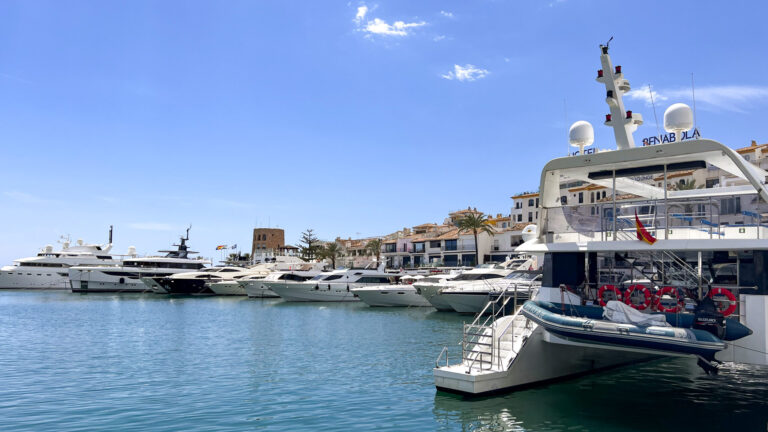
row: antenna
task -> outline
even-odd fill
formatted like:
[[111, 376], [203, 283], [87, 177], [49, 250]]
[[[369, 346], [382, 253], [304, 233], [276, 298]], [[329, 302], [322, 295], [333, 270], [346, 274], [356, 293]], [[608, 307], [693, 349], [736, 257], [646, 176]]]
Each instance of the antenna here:
[[693, 114], [694, 130], [698, 129], [696, 119], [696, 113], [695, 94], [694, 75], [695, 74], [691, 73], [692, 96], [693, 102]]
[[113, 236], [113, 227], [114, 226], [110, 225], [109, 234], [109, 244], [112, 244]]
[[659, 140], [661, 140], [661, 136], [658, 121], [653, 95], [652, 89], [650, 84], [648, 85], [649, 93], [653, 109], [656, 128], [657, 130], [657, 135], [659, 138]]
[[605, 47], [608, 48], [610, 43], [613, 39], [615, 37], [611, 36], [609, 40], [606, 42]]

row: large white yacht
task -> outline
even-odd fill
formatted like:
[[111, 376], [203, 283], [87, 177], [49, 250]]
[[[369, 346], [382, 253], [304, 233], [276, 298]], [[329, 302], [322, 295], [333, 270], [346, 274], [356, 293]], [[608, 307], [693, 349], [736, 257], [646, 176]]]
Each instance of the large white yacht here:
[[525, 260], [513, 259], [515, 260], [508, 260], [503, 263], [494, 263], [482, 264], [470, 270], [465, 271], [454, 277], [438, 282], [433, 282], [433, 278], [427, 278], [421, 281], [417, 281], [414, 285], [419, 294], [425, 298], [431, 305], [439, 311], [454, 311], [448, 302], [443, 299], [442, 294], [442, 289], [455, 287], [470, 282], [504, 278], [523, 263]]
[[45, 246], [36, 256], [14, 260], [14, 265], [0, 267], [0, 289], [69, 289], [68, 269], [73, 266], [90, 266], [113, 265], [119, 264], [121, 257], [116, 258], [110, 252], [112, 248], [112, 227], [110, 227], [109, 242], [103, 245], [97, 244], [87, 244], [79, 240], [72, 246], [68, 238], [63, 239], [61, 250], [54, 250], [52, 245]]
[[248, 275], [249, 269], [242, 267], [226, 266], [205, 268], [198, 271], [178, 273], [169, 276], [149, 277], [143, 277], [142, 280], [150, 286], [153, 292], [159, 294], [184, 295], [215, 295], [216, 293], [210, 288], [210, 284], [222, 281], [231, 280]]
[[375, 262], [364, 269], [341, 269], [319, 275], [307, 281], [289, 281], [282, 285], [273, 285], [269, 288], [286, 301], [329, 302], [338, 302], [359, 301], [358, 297], [353, 293], [352, 289], [365, 286], [393, 283], [402, 275], [387, 273], [384, 268], [385, 264], [381, 263], [378, 268], [372, 268]]
[[[767, 172], [754, 165], [732, 149], [716, 141], [700, 138], [694, 126], [692, 111], [684, 104], [674, 104], [665, 111], [663, 144], [635, 147], [632, 133], [643, 118], [624, 109], [622, 96], [630, 87], [619, 66], [613, 67], [606, 46], [600, 46], [602, 64], [597, 81], [605, 85], [609, 110], [605, 124], [613, 128], [617, 150], [585, 153], [583, 147], [593, 142], [592, 126], [578, 121], [569, 132], [571, 143], [581, 148], [578, 155], [551, 160], [541, 171], [538, 235], [517, 248], [520, 252], [544, 254], [542, 286], [516, 313], [509, 312], [510, 297], [498, 297], [498, 314], [478, 318], [465, 326], [459, 363], [448, 364], [448, 347], [438, 357], [433, 373], [438, 390], [470, 395], [487, 394], [593, 372], [659, 357], [684, 357], [696, 362], [706, 374], [717, 373], [718, 367], [739, 367], [739, 363], [768, 366], [768, 227], [761, 222], [768, 210]], [[598, 281], [600, 273], [628, 263], [649, 282], [622, 287]], [[561, 189], [577, 182], [594, 185], [607, 192], [603, 201], [573, 203], [562, 199]], [[691, 171], [705, 177], [701, 188], [679, 188], [679, 173]]]
[[313, 278], [323, 273], [324, 264], [320, 263], [304, 263], [306, 264], [293, 265], [290, 269], [281, 271], [274, 271], [265, 276], [251, 276], [240, 279], [239, 283], [245, 291], [249, 298], [276, 298], [280, 297], [271, 289], [275, 286], [281, 286], [289, 283], [302, 282]]
[[355, 288], [351, 291], [356, 295], [365, 303], [373, 307], [431, 307], [432, 305], [422, 296], [418, 294], [413, 284], [426, 276], [421, 275], [405, 275], [400, 278], [397, 284], [376, 285], [372, 286]]
[[182, 236], [176, 250], [163, 250], [164, 256], [154, 256], [131, 258], [127, 258], [117, 265], [87, 266], [75, 266], [69, 268], [69, 279], [72, 291], [81, 293], [94, 292], [146, 292], [152, 290], [141, 278], [164, 277], [177, 273], [186, 272], [202, 269], [209, 261], [189, 257], [189, 254], [194, 254], [198, 252], [190, 251], [186, 243], [189, 239], [189, 229], [187, 229], [186, 236]]
[[454, 311], [464, 314], [479, 314], [494, 296], [502, 295], [517, 296], [519, 300], [524, 301], [540, 284], [542, 276], [541, 271], [516, 270], [502, 279], [483, 280], [470, 282], [453, 287], [445, 288], [441, 291], [442, 299], [450, 305]]

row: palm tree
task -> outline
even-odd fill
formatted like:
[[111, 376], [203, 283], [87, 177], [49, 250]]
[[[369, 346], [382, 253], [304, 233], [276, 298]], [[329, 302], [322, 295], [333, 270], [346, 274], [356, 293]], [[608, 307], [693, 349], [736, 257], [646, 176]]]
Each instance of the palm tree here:
[[335, 242], [332, 242], [327, 244], [320, 249], [317, 254], [320, 259], [330, 259], [333, 270], [336, 268], [336, 259], [341, 251], [339, 244]]
[[475, 243], [475, 248], [476, 262], [480, 264], [482, 263], [479, 255], [478, 242], [478, 232], [482, 233], [486, 233], [492, 237], [494, 234], [494, 230], [488, 223], [488, 217], [484, 215], [475, 213], [468, 213], [456, 222], [456, 226], [458, 227], [458, 233], [467, 232], [473, 232]]
[[369, 253], [376, 256], [376, 261], [378, 265], [380, 258], [381, 251], [382, 240], [377, 238], [372, 240], [368, 241], [365, 248]]

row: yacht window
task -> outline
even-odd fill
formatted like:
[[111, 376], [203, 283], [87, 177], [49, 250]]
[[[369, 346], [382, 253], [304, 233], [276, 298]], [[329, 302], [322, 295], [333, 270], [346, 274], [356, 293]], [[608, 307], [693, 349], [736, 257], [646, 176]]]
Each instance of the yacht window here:
[[360, 278], [357, 282], [358, 283], [374, 283], [387, 284], [390, 282], [389, 278], [385, 277], [369, 276], [368, 276]]
[[343, 277], [343, 275], [339, 274], [335, 275], [328, 276], [326, 279], [323, 280], [328, 281], [335, 280], [339, 279]]
[[306, 276], [297, 275], [293, 274], [287, 274], [282, 276], [285, 280], [298, 281], [304, 281], [308, 279]]
[[320, 274], [322, 275], [318, 275], [311, 279], [313, 281], [317, 281], [322, 280], [328, 275], [324, 275]]
[[236, 269], [224, 268], [226, 269], [221, 269], [220, 272], [236, 272], [241, 271]]

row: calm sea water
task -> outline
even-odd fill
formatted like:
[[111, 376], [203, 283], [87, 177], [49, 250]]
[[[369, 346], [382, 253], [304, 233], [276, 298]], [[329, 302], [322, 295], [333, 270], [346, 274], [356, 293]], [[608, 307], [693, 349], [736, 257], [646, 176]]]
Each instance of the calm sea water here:
[[431, 367], [444, 344], [456, 347], [464, 317], [423, 309], [373, 309], [361, 304], [306, 304], [234, 298], [170, 298], [152, 295], [79, 295], [61, 292], [0, 291], [0, 430], [123, 430], [175, 431], [180, 430], [458, 430], [595, 431], [724, 430], [765, 431], [768, 420], [768, 369], [752, 367], [729, 368], [716, 377], [705, 376], [691, 361], [683, 359], [654, 362], [497, 397], [469, 401], [434, 392]]

